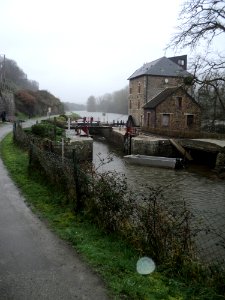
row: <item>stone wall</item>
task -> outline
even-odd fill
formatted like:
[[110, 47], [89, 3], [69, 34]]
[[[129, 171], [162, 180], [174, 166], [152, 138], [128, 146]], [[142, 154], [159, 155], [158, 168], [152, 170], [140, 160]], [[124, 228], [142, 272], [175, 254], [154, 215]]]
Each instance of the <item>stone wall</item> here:
[[[134, 154], [153, 155], [158, 156], [175, 157], [180, 154], [178, 153], [177, 153], [176, 149], [173, 147], [168, 139], [164, 140], [164, 139], [153, 141], [148, 140], [141, 138], [137, 136], [138, 137], [132, 137], [131, 140], [131, 153]], [[115, 130], [107, 131], [103, 130], [102, 132], [102, 136], [104, 136], [109, 142], [118, 145], [116, 146], [120, 146], [121, 150], [124, 150], [125, 145], [124, 142], [124, 135], [125, 131], [121, 129], [121, 133], [120, 131], [113, 131]]]
[[[162, 123], [163, 114], [169, 114], [169, 124], [168, 128], [172, 130], [181, 130], [185, 129], [194, 130], [200, 130], [201, 118], [201, 111], [199, 106], [194, 102], [191, 99], [186, 93], [179, 89], [174, 96], [174, 94], [168, 98], [156, 107], [155, 124], [155, 128], [165, 128]], [[188, 126], [187, 121], [187, 116], [192, 114], [194, 118], [192, 125]], [[180, 108], [178, 104], [177, 97], [182, 97], [182, 102]]]
[[[92, 161], [93, 157], [93, 141], [90, 137], [89, 139], [84, 139], [80, 138], [79, 140], [72, 140], [68, 145], [67, 143], [64, 147], [64, 156], [68, 158], [73, 158], [73, 150], [75, 150], [76, 157], [78, 161]], [[62, 155], [62, 145], [54, 145], [53, 147], [55, 152], [59, 155]]]
[[[142, 106], [152, 99], [152, 97], [156, 95], [159, 90], [163, 90], [167, 87], [172, 87], [177, 86], [184, 81], [180, 78], [174, 77], [151, 76], [144, 76], [132, 79], [129, 83], [129, 93], [128, 114], [133, 117], [137, 126], [144, 126], [144, 111]], [[168, 82], [166, 83], [164, 78], [168, 78]]]
[[90, 137], [81, 137], [76, 135], [74, 130], [66, 130], [66, 137], [70, 140], [69, 144], [65, 145], [65, 156], [69, 157], [73, 156], [72, 155], [74, 149], [78, 160], [81, 161], [92, 161], [93, 157], [93, 139]]
[[120, 147], [121, 150], [124, 150], [124, 131], [123, 133], [121, 129], [121, 132], [115, 131], [111, 129], [105, 130], [107, 129], [103, 129], [101, 132], [101, 135], [105, 137], [107, 141]]
[[143, 122], [143, 110], [141, 107], [145, 104], [146, 98], [145, 100], [146, 94], [146, 90], [145, 92], [146, 86], [146, 76], [141, 77], [130, 80], [129, 87], [129, 94], [128, 111], [128, 115], [132, 115], [133, 118], [137, 126], [141, 126]]
[[222, 150], [218, 153], [216, 160], [216, 168], [219, 172], [223, 172], [224, 174], [224, 178], [225, 176], [225, 147], [224, 147], [220, 149]]
[[[189, 139], [179, 139], [179, 143], [189, 152], [190, 151], [196, 161], [200, 162], [205, 165], [210, 163], [213, 169], [215, 167], [219, 172], [223, 172], [225, 177], [225, 148], [209, 143], [201, 141]], [[154, 156], [175, 157], [182, 157], [182, 155], [171, 143], [168, 139], [161, 139], [163, 138], [153, 140], [142, 136], [131, 137], [131, 154], [137, 154]], [[121, 131], [110, 130], [102, 130], [101, 135], [105, 137], [109, 142], [115, 144], [121, 148], [121, 150], [124, 150], [124, 135], [125, 131], [121, 127]], [[201, 160], [199, 158], [200, 155]], [[195, 153], [192, 152], [195, 151]]]
[[138, 138], [133, 137], [135, 138], [132, 138], [132, 142], [131, 153], [133, 154], [137, 154], [154, 156], [158, 156], [173, 157], [177, 156], [177, 152], [171, 144], [169, 140], [163, 140], [151, 141], [143, 139], [136, 137]]

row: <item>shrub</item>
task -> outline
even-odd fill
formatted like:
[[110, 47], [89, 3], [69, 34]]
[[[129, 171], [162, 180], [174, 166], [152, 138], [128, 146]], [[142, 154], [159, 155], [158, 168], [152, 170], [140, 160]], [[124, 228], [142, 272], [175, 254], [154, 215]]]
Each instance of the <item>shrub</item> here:
[[51, 139], [55, 139], [57, 135], [58, 136], [62, 136], [64, 131], [63, 129], [46, 122], [47, 123], [44, 123], [36, 124], [31, 127], [31, 131], [32, 133], [41, 137], [47, 137]]
[[134, 217], [136, 220], [136, 226], [134, 226], [133, 231], [134, 238], [139, 248], [143, 253], [151, 256], [159, 263], [168, 263], [179, 266], [183, 264], [183, 260], [191, 258], [193, 253], [193, 235], [190, 227], [191, 215], [184, 202], [170, 202], [167, 198], [165, 201], [162, 187], [145, 187], [145, 194], [139, 195], [135, 205], [135, 213]]
[[128, 221], [130, 214], [130, 210], [132, 210], [132, 206], [128, 205], [130, 204], [124, 200], [127, 193], [127, 184], [125, 176], [114, 171], [110, 171], [102, 173], [95, 173], [93, 177], [91, 182], [89, 182], [89, 191], [88, 200], [86, 200], [86, 212], [92, 217], [99, 227], [108, 232], [122, 231], [122, 229]]

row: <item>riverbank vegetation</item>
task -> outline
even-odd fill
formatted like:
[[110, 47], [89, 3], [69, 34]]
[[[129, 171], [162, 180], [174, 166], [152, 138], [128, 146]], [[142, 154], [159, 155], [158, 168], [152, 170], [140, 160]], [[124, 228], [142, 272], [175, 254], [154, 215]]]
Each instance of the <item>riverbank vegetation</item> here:
[[[47, 176], [37, 160], [33, 161], [32, 172], [29, 164], [30, 158], [27, 151], [22, 150], [13, 143], [12, 136], [8, 135], [4, 140], [1, 146], [1, 152], [4, 162], [9, 170], [11, 175], [26, 198], [29, 205], [42, 217], [48, 220], [48, 224], [63, 238], [69, 241], [85, 259], [103, 278], [116, 299], [223, 299], [224, 288], [222, 274], [215, 271], [214, 275], [196, 263], [187, 254], [187, 250], [191, 250], [190, 229], [190, 215], [184, 204], [180, 202], [180, 210], [174, 210], [172, 206], [165, 209], [161, 188], [152, 188], [142, 196], [134, 194], [124, 198], [127, 190], [126, 179], [115, 173], [99, 174], [92, 168], [88, 176], [80, 176], [74, 184], [78, 187], [72, 200], [68, 195], [66, 188], [60, 189], [60, 185], [47, 183]], [[143, 276], [136, 272], [136, 263], [139, 257], [144, 255], [150, 255], [156, 262], [157, 268], [155, 272], [149, 275]], [[140, 197], [143, 201], [143, 205], [137, 208], [134, 202], [135, 197]], [[129, 220], [131, 215], [136, 221], [136, 226], [132, 226]], [[72, 171], [83, 173], [78, 164]], [[57, 171], [51, 179], [57, 178], [61, 171]], [[85, 175], [90, 167], [86, 166]], [[50, 155], [47, 159], [50, 163]]]

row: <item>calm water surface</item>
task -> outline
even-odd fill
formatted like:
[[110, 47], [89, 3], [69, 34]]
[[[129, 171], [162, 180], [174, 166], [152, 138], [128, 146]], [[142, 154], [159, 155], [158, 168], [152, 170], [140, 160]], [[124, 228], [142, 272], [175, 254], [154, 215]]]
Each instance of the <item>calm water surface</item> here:
[[[174, 170], [148, 167], [126, 164], [123, 158], [123, 153], [122, 153], [106, 143], [104, 140], [99, 139], [94, 141], [93, 158], [96, 165], [99, 165], [99, 159], [97, 154], [101, 153], [100, 157], [106, 158], [109, 153], [113, 153], [113, 161], [103, 167], [102, 170], [115, 170], [125, 174], [128, 179], [137, 190], [140, 186], [140, 184], [149, 183], [152, 185], [161, 185], [167, 187], [169, 184], [169, 188], [166, 188], [168, 197], [183, 199], [189, 203], [191, 203], [194, 208], [201, 210], [209, 211], [211, 213], [217, 213], [223, 215], [225, 220], [225, 181], [217, 178], [214, 172], [207, 167], [201, 166], [191, 166], [183, 170]], [[82, 117], [91, 117], [102, 122], [108, 121], [109, 123], [113, 121], [121, 120], [126, 122], [128, 117], [127, 115], [108, 113], [104, 114], [100, 112], [75, 111]]]
[[217, 179], [214, 173], [207, 168], [198, 166], [194, 167], [189, 167], [183, 170], [174, 170], [141, 166], [128, 164], [124, 161], [122, 153], [106, 143], [104, 140], [95, 140], [93, 150], [93, 159], [96, 167], [100, 166], [100, 159], [107, 159], [109, 153], [113, 157], [112, 161], [102, 166], [98, 171], [105, 171], [114, 170], [126, 175], [129, 185], [137, 192], [143, 189], [140, 185], [148, 183], [154, 186], [163, 186], [165, 199], [180, 200], [184, 200], [189, 208], [194, 214], [194, 220], [201, 228], [205, 229], [210, 228], [211, 232], [206, 234], [202, 232], [198, 234], [196, 242], [199, 256], [208, 263], [214, 262], [220, 264], [225, 262], [225, 252], [224, 247], [220, 245], [222, 236], [223, 245], [225, 245], [225, 181]]
[[187, 169], [179, 170], [168, 169], [148, 167], [128, 164], [124, 161], [122, 152], [118, 151], [113, 146], [109, 145], [103, 140], [94, 140], [93, 156], [94, 162], [97, 167], [100, 163], [100, 158], [105, 158], [105, 160], [110, 152], [113, 157], [113, 161], [101, 167], [101, 171], [114, 170], [125, 174], [129, 181], [136, 190], [138, 190], [141, 184], [148, 183], [152, 185], [158, 185], [165, 186], [168, 197], [183, 199], [192, 204], [196, 209], [209, 211], [225, 215], [225, 181], [216, 178], [215, 174], [209, 168], [198, 166], [188, 167]]
[[96, 112], [78, 111], [73, 111], [82, 117], [86, 117], [88, 118], [93, 117], [94, 121], [99, 121], [103, 123], [107, 122], [112, 123], [114, 120], [115, 122], [120, 121], [118, 122], [122, 121], [126, 122], [128, 118], [128, 115], [121, 114], [109, 113]]
[[[102, 138], [98, 138], [94, 140], [93, 151], [93, 160], [97, 168], [100, 163], [100, 159], [106, 159], [109, 154], [113, 156], [113, 160], [99, 169], [100, 171], [115, 170], [118, 172], [125, 174], [131, 187], [137, 191], [141, 189], [140, 185], [148, 183], [154, 186], [158, 185], [165, 187], [165, 197], [180, 200], [184, 200], [192, 211], [199, 217], [199, 220], [204, 219], [204, 223], [211, 228], [214, 228], [221, 233], [225, 242], [225, 181], [217, 178], [214, 172], [207, 167], [201, 166], [190, 166], [182, 170], [174, 170], [141, 166], [128, 164], [124, 161], [122, 152], [110, 145]], [[215, 256], [218, 249], [214, 248], [218, 240], [209, 235], [204, 238], [204, 248], [206, 248], [206, 243], [208, 243], [207, 253], [212, 252], [211, 254]], [[108, 119], [109, 123], [117, 118], [125, 121], [127, 120], [127, 116], [108, 114]], [[225, 251], [221, 248], [217, 254], [225, 259]], [[97, 112], [95, 117], [107, 117], [107, 116], [99, 116]], [[84, 116], [87, 116], [84, 111]]]

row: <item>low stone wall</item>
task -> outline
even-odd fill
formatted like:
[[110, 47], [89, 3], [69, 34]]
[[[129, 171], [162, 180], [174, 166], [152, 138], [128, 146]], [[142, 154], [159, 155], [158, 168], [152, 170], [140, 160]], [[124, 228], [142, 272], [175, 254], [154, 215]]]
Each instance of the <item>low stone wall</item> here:
[[121, 147], [123, 147], [124, 139], [124, 134], [122, 132], [114, 131], [114, 129], [111, 133], [110, 138], [111, 142], [118, 144], [116, 145], [121, 145]]
[[[168, 139], [140, 136], [136, 136], [131, 138], [131, 154], [137, 154], [157, 156], [174, 157], [182, 157], [182, 154], [178, 152]], [[207, 143], [207, 148], [205, 143], [200, 141], [187, 139], [180, 139], [179, 141], [182, 146], [192, 151], [199, 151], [200, 154], [196, 156], [197, 162], [199, 155], [203, 157], [202, 158], [201, 164], [210, 163], [207, 161], [212, 160], [212, 168], [214, 168], [220, 172], [224, 172], [225, 168], [225, 147], [220, 147], [211, 143]], [[101, 134], [111, 143], [121, 146], [121, 150], [124, 150], [124, 140], [125, 128], [120, 129], [106, 130], [102, 130]]]
[[73, 154], [73, 150], [75, 150], [76, 158], [80, 161], [92, 161], [93, 157], [93, 139], [90, 137], [81, 137], [76, 135], [75, 132], [75, 131], [70, 130], [66, 130], [66, 135], [70, 140], [69, 144], [66, 144], [64, 148], [64, 153], [66, 157], [71, 158]]
[[152, 141], [134, 137], [133, 139], [132, 137], [131, 152], [133, 154], [138, 154], [154, 156], [162, 156], [171, 157], [176, 156], [176, 152], [171, 144], [169, 140], [156, 140]]
[[123, 150], [124, 146], [124, 136], [125, 132], [122, 127], [115, 130], [115, 129], [108, 128], [110, 129], [102, 129], [101, 131], [101, 135], [105, 137], [109, 142], [115, 144], [119, 146], [121, 146], [121, 150]]
[[78, 161], [92, 161], [93, 157], [93, 139], [90, 137], [82, 137], [75, 135], [74, 131], [70, 130], [72, 131], [67, 130], [66, 133], [67, 140], [63, 147], [62, 143], [55, 143], [50, 140], [46, 139], [45, 138], [42, 142], [43, 148], [47, 150], [55, 153], [60, 156], [62, 156], [64, 151], [64, 157], [71, 159], [73, 159], [73, 155], [75, 154], [75, 157]]
[[216, 165], [215, 167], [218, 172], [222, 172], [224, 175], [225, 178], [225, 148], [222, 148], [220, 152], [217, 155], [216, 161]]
[[[72, 159], [73, 155], [73, 150], [75, 150], [76, 157], [78, 161], [92, 161], [93, 155], [93, 141], [76, 141], [78, 142], [68, 144], [64, 146], [64, 156]], [[54, 152], [58, 154], [58, 155], [62, 155], [62, 145], [54, 145]]]
[[[132, 137], [131, 140], [131, 153], [134, 154], [152, 155], [159, 156], [165, 156], [170, 157], [177, 156], [177, 152], [168, 140], [160, 139], [151, 140], [147, 140], [138, 136], [136, 137]], [[125, 129], [121, 127], [121, 128], [114, 129], [110, 131], [108, 130], [102, 130], [102, 135], [111, 143], [121, 146], [121, 150], [124, 150], [124, 141]]]

